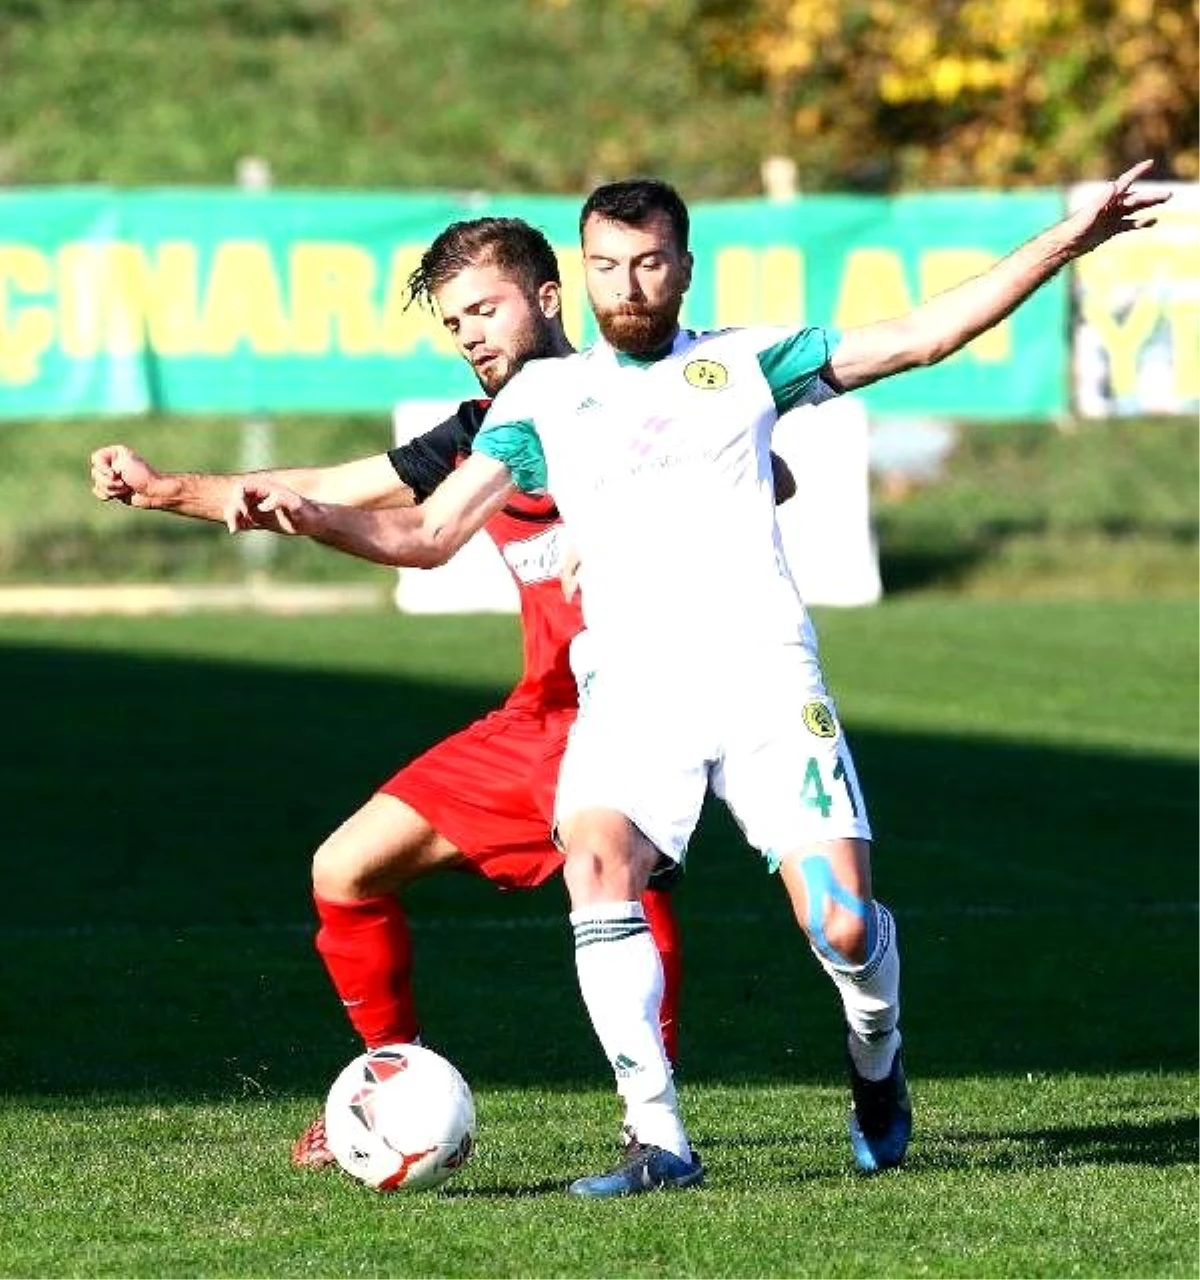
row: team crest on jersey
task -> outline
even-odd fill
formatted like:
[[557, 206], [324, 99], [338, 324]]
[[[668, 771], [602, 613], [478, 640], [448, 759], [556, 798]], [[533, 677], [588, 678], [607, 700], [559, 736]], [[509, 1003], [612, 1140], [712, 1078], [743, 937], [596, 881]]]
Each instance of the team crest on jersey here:
[[804, 707], [802, 713], [802, 719], [805, 726], [811, 733], [820, 738], [831, 739], [837, 736], [838, 728], [836, 719], [832, 710], [826, 703], [814, 700], [807, 703]]
[[698, 359], [689, 362], [684, 368], [683, 375], [687, 383], [694, 388], [702, 390], [721, 390], [729, 383], [729, 371], [724, 365], [716, 361], [705, 359]]

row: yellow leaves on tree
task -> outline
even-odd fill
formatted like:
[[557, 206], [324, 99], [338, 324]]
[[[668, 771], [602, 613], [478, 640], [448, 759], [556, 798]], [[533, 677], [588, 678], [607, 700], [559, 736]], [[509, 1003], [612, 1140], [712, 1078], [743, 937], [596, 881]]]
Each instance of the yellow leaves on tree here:
[[1164, 174], [1191, 179], [1197, 175], [1197, 13], [1195, 0], [939, 0], [918, 7], [909, 0], [853, 0], [819, 4], [809, 0], [698, 0], [692, 7], [710, 63], [755, 69], [773, 107], [775, 134], [772, 145], [794, 154], [802, 172], [821, 185], [837, 184], [827, 166], [841, 163], [842, 175], [869, 185], [1058, 183], [1111, 172], [1133, 159], [1154, 156]]

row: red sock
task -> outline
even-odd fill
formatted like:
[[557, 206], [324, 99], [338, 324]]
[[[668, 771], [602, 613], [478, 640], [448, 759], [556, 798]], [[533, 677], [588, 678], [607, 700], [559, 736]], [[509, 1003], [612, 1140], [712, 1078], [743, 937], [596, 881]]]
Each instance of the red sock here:
[[682, 978], [682, 951], [681, 940], [670, 891], [647, 889], [641, 899], [650, 930], [661, 957], [664, 974], [664, 990], [660, 1008], [660, 1021], [666, 1054], [673, 1065], [677, 1062], [678, 1040], [678, 1019]]
[[419, 1031], [411, 986], [412, 952], [408, 922], [399, 901], [388, 894], [351, 902], [332, 901], [313, 894], [320, 925], [315, 944], [349, 1018], [368, 1049], [391, 1043], [416, 1041]]

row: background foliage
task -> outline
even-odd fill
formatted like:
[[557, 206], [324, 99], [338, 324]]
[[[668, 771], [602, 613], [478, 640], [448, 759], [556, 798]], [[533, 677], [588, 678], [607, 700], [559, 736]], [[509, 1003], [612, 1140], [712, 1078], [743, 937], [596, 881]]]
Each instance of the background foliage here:
[[587, 5], [558, 12], [530, 0], [457, 0], [453, 5], [401, 0], [154, 0], [0, 0], [0, 182], [230, 183], [240, 157], [257, 154], [270, 160], [280, 186], [428, 187], [551, 192], [581, 192], [609, 174], [640, 168], [671, 173], [696, 197], [755, 189], [763, 112], [753, 96], [702, 86], [688, 50], [625, 20], [617, 6]]
[[[268, 158], [278, 185], [453, 188], [579, 193], [605, 177], [641, 170], [663, 173], [696, 199], [757, 193], [763, 155], [777, 151], [796, 160], [802, 187], [812, 189], [1047, 183], [1112, 173], [1143, 154], [1159, 159], [1159, 177], [1196, 175], [1196, 5], [1182, 0], [971, 0], [916, 7], [893, 0], [846, 0], [825, 6], [770, 0], [368, 0], [0, 0], [0, 184], [100, 182], [139, 185], [231, 183], [242, 156]], [[1195, 423], [1093, 424], [1066, 436], [1039, 425], [964, 432], [940, 483], [910, 492], [881, 485], [875, 504], [887, 590], [943, 589], [988, 594], [1195, 593], [1197, 449]], [[188, 419], [5, 425], [0, 444], [0, 582], [238, 579], [247, 567], [233, 541], [190, 522], [137, 516], [97, 505], [86, 492], [86, 456], [92, 448], [122, 437], [168, 468], [236, 470], [244, 466], [237, 422]], [[388, 442], [384, 421], [308, 419], [276, 424], [276, 458], [286, 464], [330, 462], [377, 450]], [[273, 549], [271, 570], [283, 578], [385, 580], [386, 574], [295, 542]]]
[[1110, 174], [1147, 155], [1157, 160], [1156, 177], [1197, 176], [1197, 9], [1194, 0], [959, 0], [918, 7], [899, 0], [849, 0], [817, 6], [804, 0], [490, 0], [206, 0], [0, 0], [0, 182], [230, 183], [242, 155], [268, 157], [280, 185], [420, 186], [577, 193], [606, 178], [640, 170], [662, 173], [695, 198], [755, 194], [763, 156], [776, 152], [795, 160], [802, 188], [892, 190], [923, 186], [1055, 184]]
[[[1154, 158], [1159, 176], [1196, 177], [1197, 8], [1187, 0], [960, 0], [917, 6], [898, 0], [852, 0], [819, 6], [800, 0], [697, 0], [675, 6], [696, 58], [726, 84], [767, 96], [774, 147], [797, 160], [803, 186], [884, 188], [1049, 185], [1118, 172], [1139, 158]], [[640, 9], [650, 9], [647, 0], [625, 0]]]

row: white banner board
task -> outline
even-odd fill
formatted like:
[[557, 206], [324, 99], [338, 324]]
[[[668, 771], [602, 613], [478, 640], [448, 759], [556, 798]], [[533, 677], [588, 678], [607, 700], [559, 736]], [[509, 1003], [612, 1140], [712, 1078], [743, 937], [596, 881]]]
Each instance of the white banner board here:
[[[1170, 193], [1170, 200], [1153, 211], [1157, 225], [1134, 235], [1118, 237], [1098, 251], [1076, 261], [1073, 270], [1075, 321], [1073, 332], [1074, 399], [1080, 416], [1089, 417], [1195, 414], [1200, 406], [1200, 185], [1140, 183], [1140, 189]], [[1081, 184], [1070, 191], [1071, 208], [1096, 191], [1096, 184]]]

